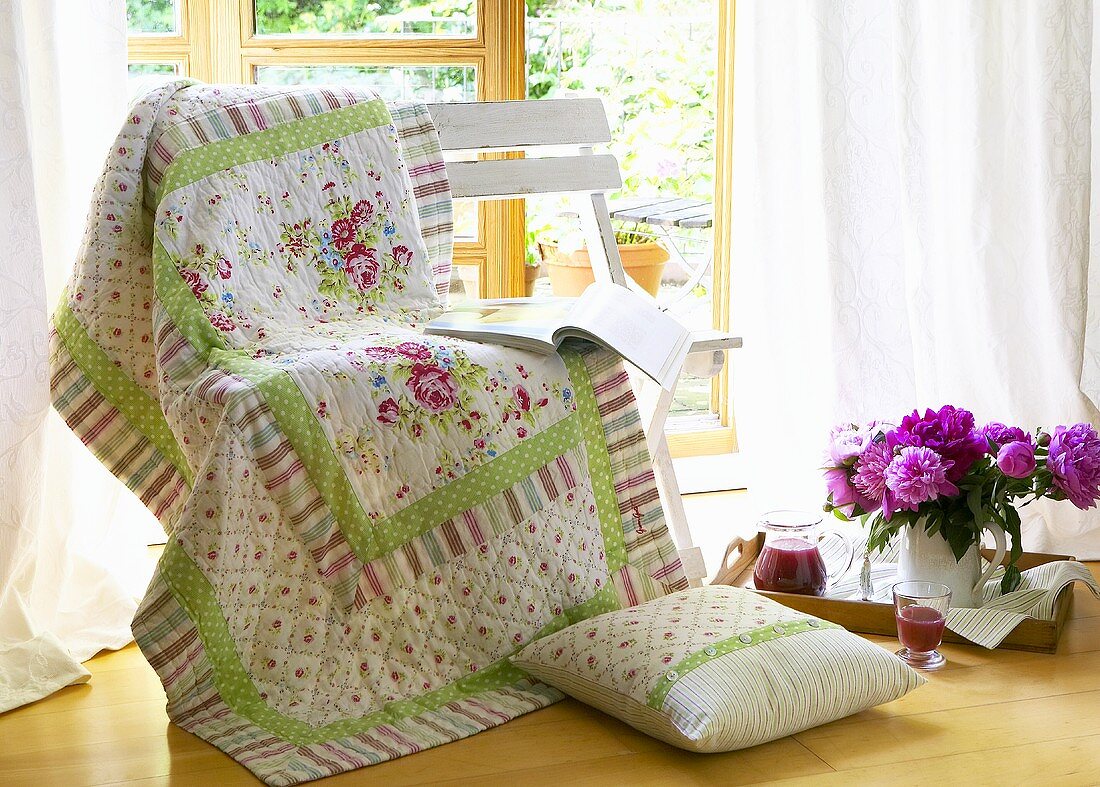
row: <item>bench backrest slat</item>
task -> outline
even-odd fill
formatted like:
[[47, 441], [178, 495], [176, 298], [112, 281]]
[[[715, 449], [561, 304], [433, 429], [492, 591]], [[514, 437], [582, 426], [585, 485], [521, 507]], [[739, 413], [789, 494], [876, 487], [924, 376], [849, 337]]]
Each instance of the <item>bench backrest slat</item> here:
[[514, 101], [430, 104], [428, 108], [435, 124], [444, 151], [465, 150], [518, 150], [541, 146], [605, 144], [610, 141], [610, 131], [602, 101], [596, 98]]

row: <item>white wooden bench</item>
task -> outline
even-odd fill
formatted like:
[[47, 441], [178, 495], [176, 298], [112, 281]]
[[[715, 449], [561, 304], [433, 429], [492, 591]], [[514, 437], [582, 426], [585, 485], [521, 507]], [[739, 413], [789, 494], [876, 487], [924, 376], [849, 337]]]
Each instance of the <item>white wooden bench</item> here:
[[[630, 286], [619, 256], [605, 194], [622, 186], [617, 160], [609, 154], [595, 152], [594, 146], [607, 144], [612, 139], [605, 112], [600, 99], [579, 99], [431, 104], [429, 108], [445, 151], [491, 152], [518, 151], [537, 153], [540, 148], [572, 148], [571, 155], [448, 163], [448, 171], [453, 197], [482, 200], [519, 198], [539, 194], [575, 194], [596, 278], [626, 287]], [[642, 385], [649, 400], [647, 438], [660, 495], [689, 581], [698, 586], [707, 571], [690, 532], [671, 458], [665, 427], [674, 392], [658, 388], [647, 380]], [[727, 350], [741, 346], [741, 339], [715, 330], [694, 335], [691, 353], [711, 355], [712, 367], [720, 369]]]

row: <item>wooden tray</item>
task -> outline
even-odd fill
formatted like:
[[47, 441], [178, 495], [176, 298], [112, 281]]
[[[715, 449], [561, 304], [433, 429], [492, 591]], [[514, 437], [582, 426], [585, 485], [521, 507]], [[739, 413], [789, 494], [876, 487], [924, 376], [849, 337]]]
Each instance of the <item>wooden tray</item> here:
[[[897, 633], [892, 604], [854, 600], [842, 600], [779, 592], [756, 590], [761, 594], [793, 609], [837, 623], [854, 632], [896, 637]], [[1057, 598], [1054, 621], [1026, 619], [997, 646], [1008, 649], [1047, 653], [1055, 652], [1062, 629], [1072, 606], [1074, 593], [1065, 591]], [[747, 541], [736, 537], [727, 548], [723, 562], [713, 584], [724, 584], [753, 589], [753, 567], [763, 544], [763, 533]], [[1025, 552], [1017, 563], [1021, 571], [1058, 560], [1076, 560], [1073, 556]], [[944, 630], [944, 642], [975, 644], [949, 630]], [[982, 551], [988, 559], [992, 551]]]

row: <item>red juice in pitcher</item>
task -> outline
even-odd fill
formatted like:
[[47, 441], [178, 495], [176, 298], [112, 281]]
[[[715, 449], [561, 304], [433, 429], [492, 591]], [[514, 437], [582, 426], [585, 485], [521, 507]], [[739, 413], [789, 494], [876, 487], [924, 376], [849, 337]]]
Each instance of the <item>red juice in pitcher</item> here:
[[775, 538], [766, 542], [757, 560], [753, 575], [755, 587], [762, 590], [819, 596], [823, 594], [827, 583], [826, 567], [817, 545], [800, 538]]
[[913, 604], [895, 612], [899, 641], [913, 653], [927, 653], [935, 650], [941, 644], [945, 623], [945, 616], [939, 611], [927, 606]]

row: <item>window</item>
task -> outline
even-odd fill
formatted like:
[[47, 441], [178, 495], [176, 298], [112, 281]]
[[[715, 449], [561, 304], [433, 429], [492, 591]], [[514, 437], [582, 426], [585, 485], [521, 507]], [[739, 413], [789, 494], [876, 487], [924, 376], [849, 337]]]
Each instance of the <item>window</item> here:
[[[367, 85], [389, 100], [413, 96], [430, 102], [517, 99], [558, 95], [597, 94], [605, 99], [617, 137], [645, 122], [648, 111], [641, 104], [662, 98], [648, 95], [631, 111], [622, 105], [639, 97], [608, 76], [620, 50], [649, 66], [652, 51], [663, 46], [681, 57], [693, 57], [705, 72], [717, 51], [717, 78], [705, 75], [707, 110], [680, 129], [682, 138], [668, 141], [669, 123], [651, 124], [663, 144], [679, 145], [699, 195], [715, 201], [714, 266], [706, 303], [696, 304], [696, 318], [723, 328], [728, 322], [725, 303], [712, 295], [724, 292], [728, 230], [721, 218], [728, 194], [729, 95], [731, 90], [733, 0], [722, 0], [718, 27], [708, 24], [709, 0], [690, 0], [693, 16], [669, 0], [645, 0], [654, 10], [646, 53], [630, 52], [634, 34], [646, 15], [618, 0], [479, 0], [189, 0], [127, 0], [131, 76], [180, 75], [208, 81], [269, 84], [348, 83]], [[522, 200], [493, 203], [456, 203], [456, 241], [453, 292], [493, 297], [523, 294], [526, 256], [533, 253]], [[671, 438], [675, 453], [714, 453], [732, 451], [735, 440], [724, 374], [719, 380], [687, 382], [677, 404], [691, 430]], [[636, 165], [649, 152], [617, 150], [627, 175], [625, 195], [659, 185]], [[524, 46], [532, 52], [530, 74], [525, 67]], [[663, 87], [684, 90], [676, 77]], [[682, 99], [666, 92], [669, 106]], [[637, 16], [634, 26], [621, 22]]]

